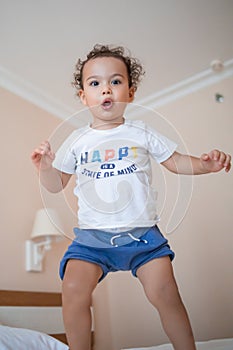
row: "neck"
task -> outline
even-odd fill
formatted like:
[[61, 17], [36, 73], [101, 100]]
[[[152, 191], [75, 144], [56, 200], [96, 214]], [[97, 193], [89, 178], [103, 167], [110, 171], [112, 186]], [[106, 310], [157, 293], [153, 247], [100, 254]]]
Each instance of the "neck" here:
[[103, 122], [97, 121], [92, 121], [94, 122], [90, 125], [91, 127], [91, 128], [99, 130], [107, 130], [115, 128], [123, 124], [124, 124], [125, 120], [123, 116], [121, 121], [102, 121]]

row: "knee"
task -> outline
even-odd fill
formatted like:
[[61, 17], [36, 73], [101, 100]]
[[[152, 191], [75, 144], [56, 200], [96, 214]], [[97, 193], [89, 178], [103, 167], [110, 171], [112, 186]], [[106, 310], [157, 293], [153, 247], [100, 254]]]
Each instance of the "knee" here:
[[88, 304], [90, 304], [93, 291], [97, 285], [101, 271], [101, 268], [98, 266], [87, 262], [76, 260], [70, 260], [67, 264], [64, 276], [62, 287], [62, 291], [63, 301], [67, 300]]
[[180, 295], [175, 281], [172, 278], [171, 280], [165, 281], [163, 283], [156, 285], [150, 284], [144, 287], [145, 291], [145, 293], [150, 303], [156, 307], [158, 309], [161, 304], [172, 305], [179, 304], [181, 301]]
[[83, 305], [90, 306], [92, 302], [92, 290], [86, 286], [87, 287], [83, 286], [81, 282], [76, 280], [70, 280], [64, 279], [62, 286], [62, 297], [63, 305], [67, 304], [66, 303], [78, 305]]
[[64, 278], [62, 285], [62, 291], [63, 295], [68, 295], [66, 296], [73, 295], [78, 295], [82, 293], [82, 286], [80, 282], [76, 279], [68, 278]]

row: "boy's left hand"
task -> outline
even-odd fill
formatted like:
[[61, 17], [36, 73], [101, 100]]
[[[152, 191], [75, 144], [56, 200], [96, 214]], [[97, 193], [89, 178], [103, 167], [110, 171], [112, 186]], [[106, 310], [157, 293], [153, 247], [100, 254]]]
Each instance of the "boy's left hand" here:
[[231, 157], [230, 155], [218, 150], [214, 150], [206, 154], [202, 154], [200, 158], [201, 163], [203, 167], [206, 172], [216, 172], [221, 171], [224, 167], [226, 172], [229, 172], [231, 168]]

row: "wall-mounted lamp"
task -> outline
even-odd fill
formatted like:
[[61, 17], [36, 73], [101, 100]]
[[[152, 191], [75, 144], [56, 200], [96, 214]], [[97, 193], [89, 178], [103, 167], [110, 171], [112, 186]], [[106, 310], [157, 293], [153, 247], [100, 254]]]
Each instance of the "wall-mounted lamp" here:
[[58, 215], [53, 209], [39, 209], [36, 214], [32, 231], [31, 236], [31, 240], [27, 240], [25, 245], [26, 255], [26, 271], [35, 271], [39, 272], [42, 271], [42, 261], [44, 257], [46, 251], [50, 250], [52, 242], [60, 241], [63, 238], [61, 233], [58, 231], [63, 229]]

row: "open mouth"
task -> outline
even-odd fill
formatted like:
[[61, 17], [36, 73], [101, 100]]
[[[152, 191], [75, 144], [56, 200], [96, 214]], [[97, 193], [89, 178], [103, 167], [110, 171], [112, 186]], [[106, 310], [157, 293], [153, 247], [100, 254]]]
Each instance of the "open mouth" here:
[[106, 99], [106, 101], [105, 99], [101, 105], [103, 108], [104, 109], [106, 110], [111, 108], [113, 105], [113, 104], [112, 100], [108, 99]]

